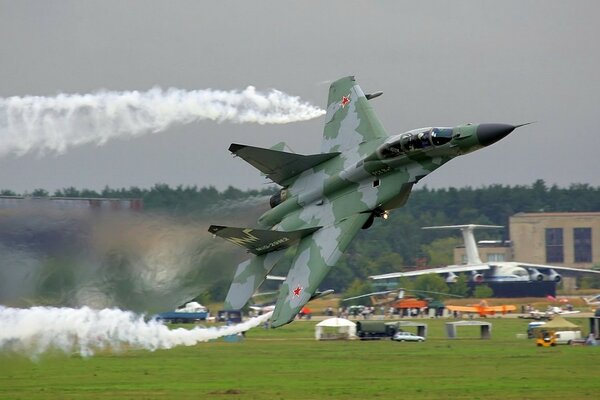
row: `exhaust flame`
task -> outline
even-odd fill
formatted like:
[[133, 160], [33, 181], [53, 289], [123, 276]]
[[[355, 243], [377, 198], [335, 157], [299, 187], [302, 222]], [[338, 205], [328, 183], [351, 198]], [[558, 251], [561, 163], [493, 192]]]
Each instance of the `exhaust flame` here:
[[271, 90], [265, 93], [257, 92], [254, 87], [249, 86], [243, 91], [198, 90], [188, 91], [172, 88], [165, 90], [154, 88], [146, 92], [130, 91], [119, 92], [103, 91], [93, 94], [60, 94], [54, 97], [31, 96], [0, 98], [0, 156], [11, 154], [22, 155], [36, 150], [40, 155], [49, 152], [60, 153], [71, 147], [91, 143], [102, 144], [111, 139], [119, 137], [134, 137], [162, 131], [175, 124], [185, 124], [202, 120], [222, 122], [272, 124], [281, 124], [312, 119], [323, 115], [325, 111], [277, 90]]
[[34, 307], [27, 309], [6, 308], [0, 305], [0, 351], [14, 351], [25, 352], [34, 358], [51, 349], [58, 349], [68, 353], [76, 351], [84, 357], [93, 355], [95, 350], [119, 350], [123, 347], [148, 350], [167, 349], [182, 345], [189, 346], [226, 336], [233, 335], [246, 331], [267, 321], [273, 313], [268, 313], [239, 324], [221, 327], [205, 328], [196, 327], [190, 330], [183, 328], [171, 329], [156, 320], [144, 321], [143, 316], [127, 311], [116, 309], [108, 309], [96, 310], [85, 307], [79, 309], [44, 307]]

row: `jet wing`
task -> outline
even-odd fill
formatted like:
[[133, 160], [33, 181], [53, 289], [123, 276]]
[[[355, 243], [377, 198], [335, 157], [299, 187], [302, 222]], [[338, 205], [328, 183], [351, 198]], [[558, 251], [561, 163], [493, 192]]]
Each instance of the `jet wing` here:
[[334, 266], [342, 254], [369, 217], [369, 213], [353, 215], [333, 224], [322, 228], [311, 235], [302, 239], [300, 243], [285, 282], [282, 284], [271, 322], [272, 327], [282, 326], [292, 321], [304, 305], [309, 301], [332, 266]]
[[401, 272], [391, 273], [379, 275], [370, 276], [369, 278], [374, 280], [416, 276], [429, 274], [433, 273], [438, 274], [459, 273], [464, 272], [469, 272], [489, 270], [490, 266], [486, 264], [475, 264], [471, 265], [454, 265], [445, 267], [425, 269], [421, 270], [405, 272]]
[[449, 311], [466, 312], [479, 312], [479, 310], [477, 307], [467, 306], [459, 306], [447, 305], [446, 307]]
[[600, 274], [600, 271], [596, 270], [589, 269], [585, 269], [547, 265], [524, 263], [515, 262], [519, 266], [528, 269], [536, 269], [542, 271], [552, 269], [556, 271], [560, 271], [568, 275], [578, 275], [590, 273], [593, 274]]
[[375, 296], [390, 294], [390, 293], [397, 292], [396, 290], [388, 290], [386, 291], [373, 292], [369, 293], [360, 295], [342, 299], [341, 301], [343, 302], [361, 298]]
[[321, 151], [327, 153], [334, 151], [343, 151], [355, 147], [364, 142], [379, 138], [387, 138], [387, 134], [375, 114], [365, 95], [352, 76], [337, 80], [330, 85], [327, 111]]
[[516, 306], [512, 305], [503, 305], [501, 306], [488, 306], [483, 309], [486, 311], [491, 311], [495, 312], [506, 313], [512, 311], [516, 311]]
[[336, 152], [332, 153], [308, 155], [304, 155], [244, 145], [234, 143], [228, 148], [232, 153], [240, 157], [259, 170], [275, 183], [285, 186], [287, 180], [296, 176], [306, 170], [314, 167], [341, 154]]
[[471, 306], [459, 306], [447, 305], [446, 307], [449, 311], [468, 312], [487, 314], [488, 313], [506, 313], [512, 311], [516, 311], [516, 307], [513, 305], [489, 306], [481, 306], [477, 307]]

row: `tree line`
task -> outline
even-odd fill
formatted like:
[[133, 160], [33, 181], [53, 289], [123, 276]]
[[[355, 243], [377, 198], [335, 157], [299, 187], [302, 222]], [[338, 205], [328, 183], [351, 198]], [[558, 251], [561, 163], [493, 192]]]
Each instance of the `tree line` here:
[[[444, 232], [421, 230], [423, 226], [461, 224], [490, 224], [508, 226], [509, 217], [520, 212], [584, 212], [600, 211], [600, 188], [585, 184], [573, 184], [568, 187], [549, 186], [541, 179], [532, 184], [511, 186], [498, 184], [475, 188], [471, 187], [432, 189], [426, 187], [414, 189], [405, 207], [391, 211], [389, 219], [385, 221], [378, 219], [371, 228], [360, 232], [332, 273], [323, 282], [323, 288], [332, 288], [338, 292], [353, 291], [357, 285], [363, 285], [369, 275], [398, 271], [415, 266], [435, 266], [451, 263], [454, 246], [463, 242], [459, 232]], [[166, 184], [157, 184], [148, 189], [135, 187], [116, 189], [106, 187], [100, 191], [70, 187], [54, 191], [51, 196], [62, 197], [139, 198], [143, 200], [145, 210], [165, 212], [177, 216], [207, 216], [215, 212], [215, 205], [228, 204], [264, 196], [267, 204], [269, 195], [276, 193], [277, 188], [273, 186], [258, 190], [242, 190], [232, 187], [219, 191], [214, 187], [180, 186], [172, 187]], [[492, 231], [480, 231], [477, 239], [510, 239]], [[50, 196], [49, 192], [42, 188], [21, 195]], [[10, 190], [1, 190], [0, 195], [18, 195]], [[211, 291], [215, 297], [224, 296], [221, 289]], [[277, 274], [285, 275], [288, 271], [272, 271]]]

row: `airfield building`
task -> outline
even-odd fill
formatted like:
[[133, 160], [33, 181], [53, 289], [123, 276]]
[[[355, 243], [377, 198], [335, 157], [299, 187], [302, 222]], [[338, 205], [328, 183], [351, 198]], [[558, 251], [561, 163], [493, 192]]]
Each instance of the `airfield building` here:
[[533, 263], [552, 264], [580, 268], [590, 268], [600, 263], [600, 212], [571, 212], [569, 213], [520, 213], [510, 217], [510, 234], [514, 259]]

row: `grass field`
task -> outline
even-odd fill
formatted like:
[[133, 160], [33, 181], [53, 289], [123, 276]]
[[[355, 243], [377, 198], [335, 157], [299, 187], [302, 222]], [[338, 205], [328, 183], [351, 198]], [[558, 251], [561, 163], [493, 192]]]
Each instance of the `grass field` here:
[[[47, 354], [37, 361], [15, 354], [0, 354], [0, 399], [38, 399], [42, 398], [79, 399], [111, 398], [138, 399], [371, 399], [596, 399], [600, 398], [600, 347], [576, 346], [558, 346], [554, 348], [537, 348], [531, 340], [517, 338], [516, 334], [525, 332], [528, 321], [514, 318], [493, 318], [486, 320], [493, 323], [491, 340], [478, 340], [478, 327], [459, 327], [459, 339], [445, 339], [444, 320], [425, 320], [429, 325], [429, 335], [426, 343], [398, 343], [390, 341], [314, 341], [314, 321], [298, 321], [277, 330], [254, 329], [248, 332], [245, 340], [239, 343], [227, 343], [221, 340], [197, 345], [153, 352], [126, 349], [120, 353], [101, 352], [89, 358], [59, 353]], [[582, 326], [587, 333], [587, 319], [570, 319]]]

